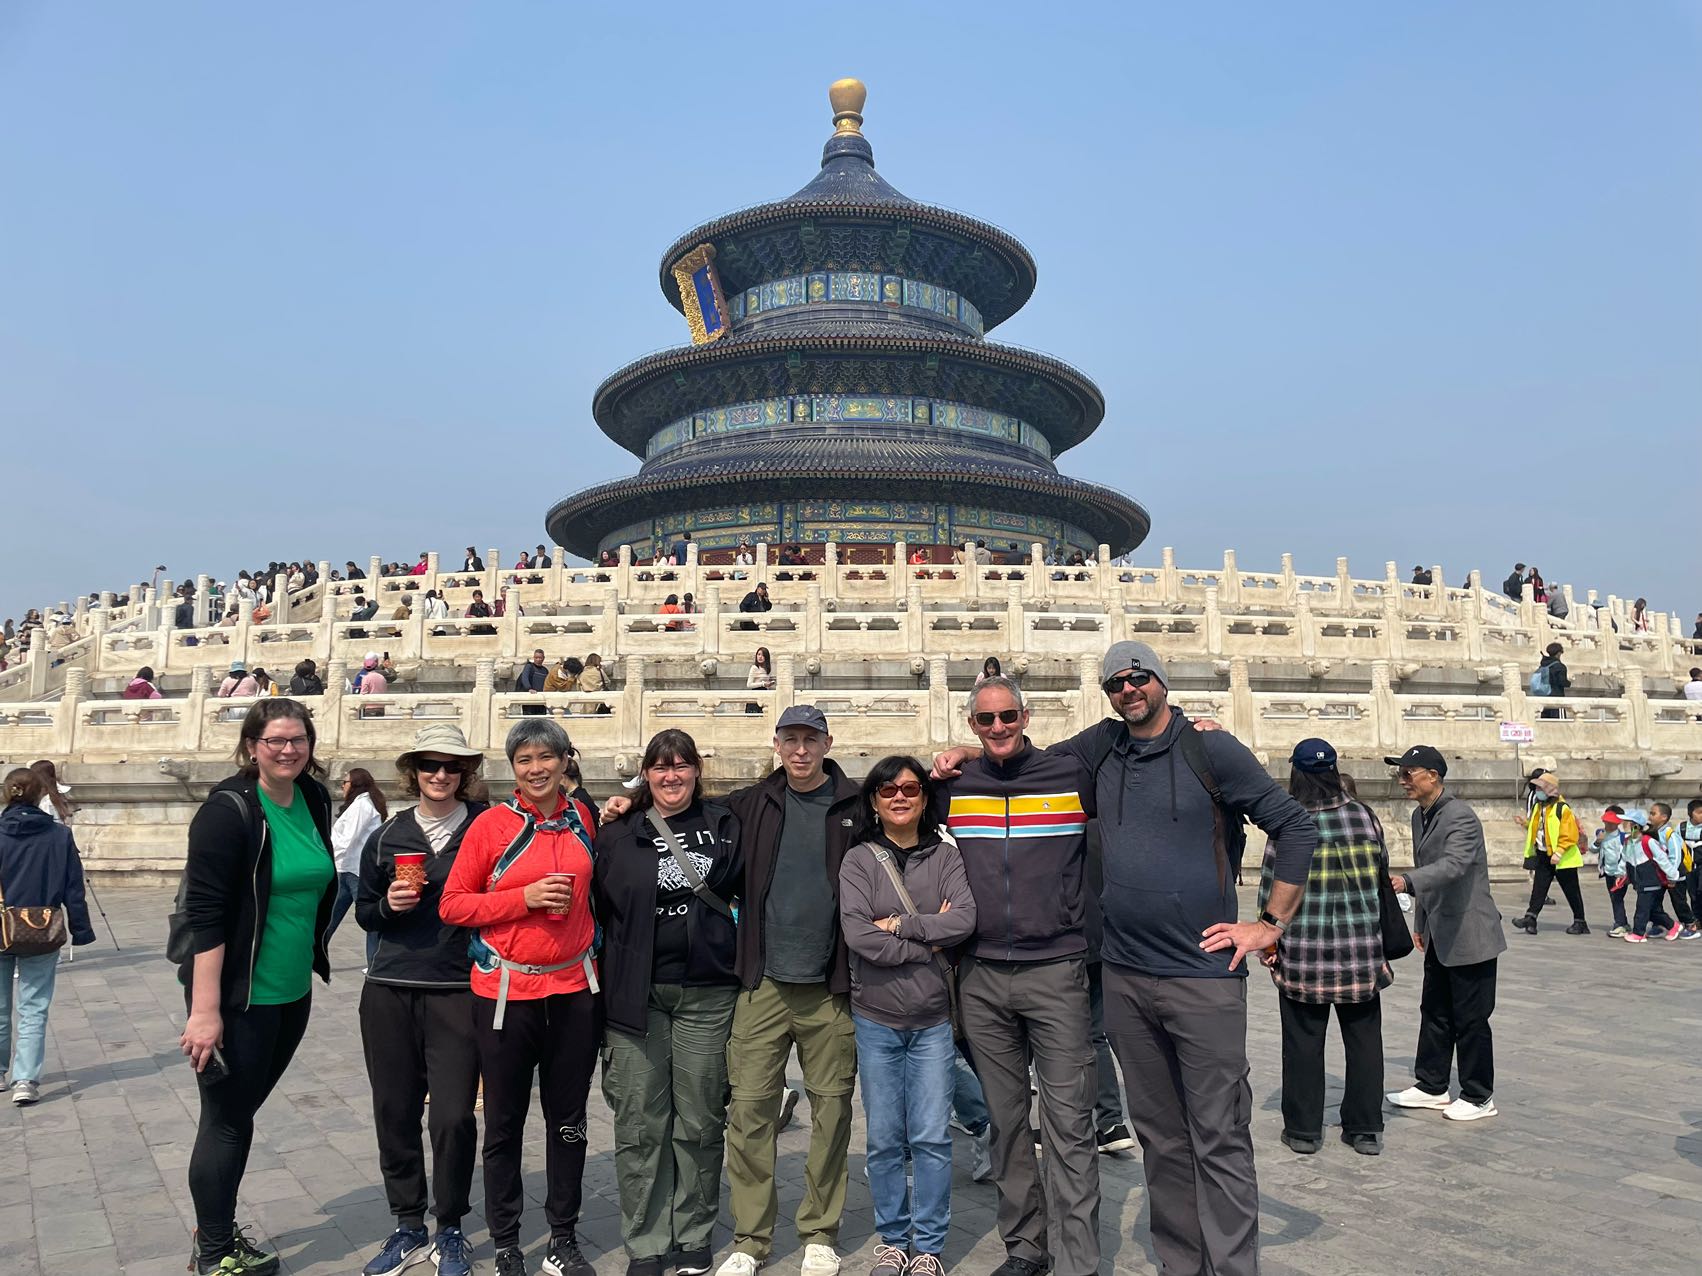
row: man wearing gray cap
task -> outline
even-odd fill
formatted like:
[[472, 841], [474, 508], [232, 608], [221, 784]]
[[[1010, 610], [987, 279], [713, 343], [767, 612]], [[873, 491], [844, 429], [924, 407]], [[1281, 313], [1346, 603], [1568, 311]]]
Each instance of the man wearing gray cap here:
[[[1103, 842], [1104, 989], [1106, 1028], [1126, 1079], [1129, 1115], [1142, 1148], [1150, 1200], [1152, 1245], [1165, 1273], [1252, 1276], [1258, 1271], [1258, 1192], [1250, 1133], [1251, 1091], [1246, 1050], [1245, 958], [1275, 943], [1298, 906], [1318, 836], [1312, 816], [1275, 783], [1246, 747], [1224, 731], [1201, 732], [1168, 702], [1168, 675], [1158, 655], [1143, 642], [1114, 643], [1102, 661], [1102, 689], [1116, 715], [1047, 750], [1078, 759], [1088, 771]], [[1235, 876], [1244, 842], [1243, 819], [1262, 829], [1276, 846], [1273, 890], [1258, 921], [1238, 922]]]
[[[825, 716], [817, 706], [797, 703], [780, 713], [773, 743], [782, 765], [763, 781], [731, 793], [725, 802], [738, 818], [745, 871], [735, 967], [741, 986], [727, 1048], [731, 1097], [727, 1112], [726, 1163], [735, 1248], [720, 1267], [718, 1276], [752, 1276], [771, 1253], [777, 1212], [776, 1151], [787, 1060], [796, 1046], [811, 1111], [811, 1136], [796, 1226], [805, 1250], [801, 1276], [834, 1276], [841, 1264], [835, 1248], [846, 1195], [856, 1055], [850, 1009], [847, 952], [838, 916], [838, 875], [860, 812], [860, 788], [827, 755], [833, 743]], [[673, 1265], [677, 1276], [701, 1276], [709, 1265], [694, 1254]], [[607, 820], [630, 808], [630, 799], [615, 796], [603, 808]]]

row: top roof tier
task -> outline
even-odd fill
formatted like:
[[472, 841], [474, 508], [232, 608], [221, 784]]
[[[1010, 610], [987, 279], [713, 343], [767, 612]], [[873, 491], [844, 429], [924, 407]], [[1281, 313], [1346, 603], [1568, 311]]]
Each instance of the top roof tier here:
[[860, 131], [866, 90], [860, 81], [844, 78], [829, 88], [836, 130], [824, 147], [820, 173], [792, 196], [718, 217], [682, 235], [662, 256], [659, 284], [671, 305], [684, 312], [672, 268], [680, 258], [704, 242], [716, 248], [716, 264], [726, 296], [778, 279], [821, 271], [893, 272], [960, 293], [977, 307], [986, 330], [1017, 312], [1032, 294], [1036, 281], [1035, 261], [1019, 241], [994, 226], [956, 212], [912, 200], [887, 183], [875, 169], [872, 148]]

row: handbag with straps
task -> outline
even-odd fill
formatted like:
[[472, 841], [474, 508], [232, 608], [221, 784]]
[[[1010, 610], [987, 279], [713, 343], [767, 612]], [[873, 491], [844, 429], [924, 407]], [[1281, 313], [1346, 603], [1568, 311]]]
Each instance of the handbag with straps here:
[[737, 921], [731, 906], [722, 898], [709, 888], [684, 847], [683, 839], [672, 831], [666, 819], [652, 806], [645, 815], [661, 834], [674, 860], [694, 894], [707, 905], [729, 920]]
[[0, 953], [18, 957], [40, 956], [55, 952], [64, 947], [68, 940], [64, 909], [57, 906], [13, 906], [4, 904], [4, 892], [0, 890]]
[[1379, 918], [1384, 959], [1388, 961], [1397, 960], [1414, 952], [1414, 944], [1411, 933], [1390, 880], [1385, 861], [1378, 868]]
[[[958, 992], [956, 969], [943, 953], [934, 950], [932, 956], [944, 979], [948, 994], [949, 1012], [954, 1038], [961, 1040], [965, 1035]], [[916, 917], [920, 915], [889, 850], [877, 843], [870, 843], [875, 858], [885, 871], [896, 891], [907, 916]]]

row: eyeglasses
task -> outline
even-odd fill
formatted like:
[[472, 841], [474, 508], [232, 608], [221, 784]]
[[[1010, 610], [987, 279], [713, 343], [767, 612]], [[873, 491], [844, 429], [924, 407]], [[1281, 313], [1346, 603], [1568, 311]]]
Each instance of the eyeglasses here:
[[1002, 724], [1013, 725], [1019, 722], [1023, 711], [1018, 708], [1012, 708], [999, 711], [978, 712], [972, 715], [974, 723], [983, 728], [990, 728], [996, 721]]
[[416, 758], [414, 764], [417, 774], [433, 774], [444, 773], [459, 775], [462, 771], [462, 766], [459, 762], [448, 759], [438, 759]]
[[689, 773], [697, 768], [692, 763], [678, 761], [669, 763], [660, 763], [647, 768], [649, 772], [660, 775]]
[[1102, 682], [1102, 690], [1108, 695], [1118, 694], [1128, 688], [1140, 689], [1146, 686], [1152, 679], [1154, 675], [1147, 671], [1139, 670], [1115, 675]]
[[877, 796], [884, 800], [890, 800], [901, 794], [906, 798], [913, 799], [919, 796], [922, 791], [921, 783], [914, 781], [907, 781], [900, 783], [886, 783], [877, 788]]
[[309, 743], [307, 735], [288, 737], [262, 737], [258, 739], [259, 743], [276, 752], [299, 751], [308, 747]]

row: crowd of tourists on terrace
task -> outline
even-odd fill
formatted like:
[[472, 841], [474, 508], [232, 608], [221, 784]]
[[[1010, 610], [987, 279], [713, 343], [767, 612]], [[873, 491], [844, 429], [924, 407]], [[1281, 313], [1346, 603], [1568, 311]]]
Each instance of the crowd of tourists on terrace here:
[[[1347, 1056], [1338, 1138], [1358, 1155], [1383, 1155], [1389, 1110], [1467, 1123], [1497, 1116], [1492, 1015], [1504, 922], [1490, 894], [1482, 821], [1447, 785], [1448, 759], [1422, 743], [1386, 759], [1411, 807], [1415, 867], [1392, 874], [1382, 827], [1323, 737], [1295, 741], [1283, 786], [1230, 733], [1172, 706], [1166, 663], [1145, 643], [1118, 641], [1097, 662], [1109, 717], [1047, 749], [1031, 745], [1023, 689], [990, 662], [968, 698], [963, 745], [929, 759], [886, 756], [856, 783], [833, 760], [832, 722], [814, 703], [787, 704], [772, 728], [776, 770], [722, 799], [705, 798], [697, 741], [674, 727], [655, 734], [627, 791], [597, 809], [582, 788], [564, 721], [522, 716], [506, 734], [512, 793], [492, 795], [483, 757], [449, 721], [426, 724], [394, 761], [405, 807], [392, 815], [370, 771], [348, 769], [334, 801], [310, 710], [284, 695], [255, 701], [242, 718], [234, 775], [214, 787], [191, 824], [183, 888], [165, 938], [188, 1004], [180, 1045], [197, 1071], [201, 1121], [187, 1171], [196, 1220], [191, 1269], [203, 1276], [267, 1276], [280, 1262], [236, 1218], [256, 1118], [299, 1049], [312, 1050], [313, 981], [331, 982], [330, 938], [347, 911], [368, 934], [359, 1015], [372, 1096], [376, 1164], [396, 1228], [373, 1241], [368, 1276], [430, 1257], [444, 1276], [465, 1276], [475, 1255], [463, 1228], [478, 1161], [498, 1276], [525, 1273], [521, 1149], [534, 1086], [546, 1117], [543, 1276], [591, 1276], [577, 1232], [588, 1152], [613, 1151], [628, 1276], [707, 1276], [725, 1180], [734, 1238], [717, 1276], [754, 1276], [776, 1243], [776, 1135], [800, 1097], [784, 1083], [788, 1057], [798, 1051], [811, 1136], [797, 1224], [804, 1276], [835, 1276], [847, 1178], [853, 1090], [860, 1075], [879, 1276], [942, 1276], [952, 1207], [955, 1126], [974, 1182], [991, 1182], [1006, 1259], [994, 1276], [1097, 1273], [1101, 1263], [1099, 1156], [1141, 1149], [1153, 1247], [1166, 1270], [1256, 1273], [1259, 1206], [1246, 1043], [1248, 967], [1267, 971], [1282, 1014], [1281, 1143], [1296, 1156], [1319, 1155], [1326, 1141], [1325, 1035], [1333, 1007]], [[1696, 939], [1702, 799], [1676, 825], [1665, 803], [1609, 807], [1592, 849], [1555, 772], [1535, 771], [1522, 816], [1533, 889], [1516, 929], [1532, 935], [1555, 884], [1574, 912], [1567, 936], [1589, 935], [1578, 874], [1593, 857], [1619, 937]], [[50, 767], [6, 774], [0, 853], [10, 903], [63, 910], [59, 944], [93, 942], [69, 796]], [[21, 1016], [10, 1069], [14, 1104], [50, 1103], [64, 1092], [40, 1071], [58, 953], [12, 956]], [[1380, 993], [1415, 946], [1423, 955], [1413, 1085], [1385, 1093]], [[615, 1126], [612, 1149], [594, 1149], [586, 1104], [598, 1063]], [[1258, 875], [1247, 921], [1236, 891], [1244, 866]], [[1263, 833], [1263, 852], [1244, 865], [1249, 835]]]

